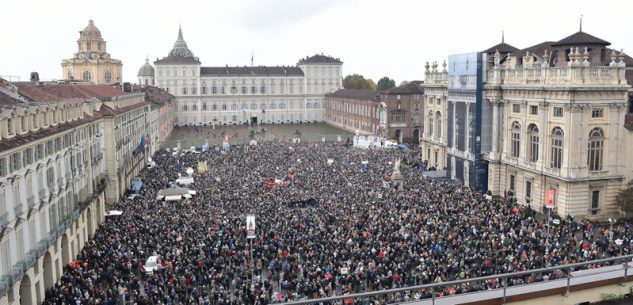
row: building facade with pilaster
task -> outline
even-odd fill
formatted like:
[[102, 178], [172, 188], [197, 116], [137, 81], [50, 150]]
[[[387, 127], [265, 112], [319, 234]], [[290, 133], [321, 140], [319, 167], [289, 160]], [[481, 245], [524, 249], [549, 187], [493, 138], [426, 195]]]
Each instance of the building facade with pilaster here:
[[17, 86], [0, 79], [0, 296], [0, 304], [39, 304], [43, 301], [46, 289], [50, 289], [61, 276], [64, 268], [78, 253], [104, 219], [105, 191], [105, 173], [103, 128], [100, 115], [93, 109], [97, 100], [88, 97], [80, 98], [39, 95], [28, 86]]

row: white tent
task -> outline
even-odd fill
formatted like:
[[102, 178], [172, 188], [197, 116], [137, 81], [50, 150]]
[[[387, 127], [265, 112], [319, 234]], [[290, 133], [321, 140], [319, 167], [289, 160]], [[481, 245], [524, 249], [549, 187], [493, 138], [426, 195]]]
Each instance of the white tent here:
[[106, 217], [111, 216], [119, 216], [123, 214], [123, 212], [122, 211], [114, 210], [110, 210], [112, 211], [107, 211], [105, 214]]
[[157, 195], [156, 200], [175, 201], [180, 200], [184, 198], [189, 199], [197, 193], [196, 191], [180, 187], [171, 187], [164, 189], [160, 190]]

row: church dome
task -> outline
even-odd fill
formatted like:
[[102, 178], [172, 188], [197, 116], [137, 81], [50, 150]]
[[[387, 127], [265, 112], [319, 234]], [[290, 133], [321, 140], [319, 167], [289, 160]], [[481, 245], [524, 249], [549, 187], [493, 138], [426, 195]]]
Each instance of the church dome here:
[[170, 57], [194, 57], [193, 53], [189, 50], [187, 44], [184, 39], [183, 36], [181, 28], [179, 28], [178, 37], [178, 38], [169, 54]]
[[146, 58], [145, 64], [139, 69], [137, 76], [149, 76], [154, 77], [155, 73], [154, 67], [150, 64], [148, 59]]
[[99, 29], [95, 26], [93, 20], [91, 19], [88, 24], [81, 33], [82, 38], [88, 38], [88, 39], [92, 38], [101, 39], [101, 33]]

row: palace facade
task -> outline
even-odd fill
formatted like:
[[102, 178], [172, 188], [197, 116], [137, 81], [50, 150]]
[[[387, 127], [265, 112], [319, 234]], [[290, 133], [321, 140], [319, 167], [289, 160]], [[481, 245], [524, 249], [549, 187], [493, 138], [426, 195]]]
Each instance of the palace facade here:
[[[296, 65], [286, 66], [250, 66], [232, 67], [226, 66], [204, 67], [187, 46], [180, 28], [174, 47], [167, 56], [154, 62], [154, 68], [148, 62], [139, 70], [138, 77], [142, 85], [154, 84], [176, 97], [174, 124], [182, 126], [191, 125], [219, 125], [277, 123], [312, 122], [325, 120], [325, 94], [333, 92], [342, 87], [342, 62], [338, 59], [320, 54], [301, 59]], [[155, 71], [151, 77], [152, 67]]]

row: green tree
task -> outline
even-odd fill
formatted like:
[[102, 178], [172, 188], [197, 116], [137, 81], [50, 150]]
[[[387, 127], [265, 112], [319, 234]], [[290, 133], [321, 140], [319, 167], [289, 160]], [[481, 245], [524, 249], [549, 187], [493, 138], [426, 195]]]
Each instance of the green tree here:
[[405, 80], [403, 80], [400, 84], [399, 86], [404, 86], [409, 84], [409, 82]]
[[390, 89], [395, 87], [395, 80], [388, 78], [390, 77], [385, 76], [378, 81], [377, 86], [377, 90], [381, 90], [379, 91]]
[[627, 188], [620, 191], [616, 197], [616, 202], [620, 208], [623, 213], [624, 211], [625, 216], [629, 216], [633, 215], [633, 180], [627, 184]]
[[370, 89], [369, 86], [370, 85], [366, 79], [361, 75], [357, 74], [351, 74], [353, 75], [348, 75], [344, 78], [343, 83], [343, 87], [346, 89]]

